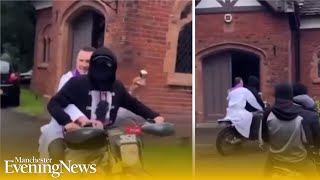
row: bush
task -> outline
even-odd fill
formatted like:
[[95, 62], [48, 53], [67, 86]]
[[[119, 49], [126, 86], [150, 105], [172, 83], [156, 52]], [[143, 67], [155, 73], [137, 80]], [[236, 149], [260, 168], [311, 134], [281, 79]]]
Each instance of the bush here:
[[318, 107], [316, 107], [318, 112], [320, 113], [320, 100], [316, 100], [316, 106]]

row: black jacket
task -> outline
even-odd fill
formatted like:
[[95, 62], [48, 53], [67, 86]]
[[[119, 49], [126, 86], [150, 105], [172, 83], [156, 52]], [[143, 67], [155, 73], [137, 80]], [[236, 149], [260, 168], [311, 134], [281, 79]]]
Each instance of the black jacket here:
[[262, 121], [262, 137], [265, 142], [269, 141], [268, 129], [267, 124], [267, 119], [270, 113], [273, 112], [279, 119], [284, 120], [289, 120], [294, 118], [298, 115], [302, 117], [303, 119], [302, 124], [306, 137], [308, 143], [307, 145], [311, 147], [311, 146], [315, 146], [316, 148], [320, 148], [320, 127], [319, 116], [317, 112], [305, 110], [300, 106], [296, 105], [292, 103], [277, 101], [274, 106], [274, 107], [265, 111], [263, 120]]
[[[248, 83], [246, 87], [255, 97], [257, 101], [264, 110], [264, 103], [259, 94], [259, 82], [258, 78], [254, 76], [250, 76], [248, 80]], [[248, 103], [246, 103], [246, 105], [245, 109], [250, 112], [254, 112], [258, 110], [257, 109], [253, 107]]]
[[317, 112], [313, 111], [306, 110], [301, 107], [300, 108], [300, 116], [303, 117], [304, 121], [303, 119], [302, 123], [309, 145], [314, 146], [318, 149], [320, 148], [320, 126], [319, 115]]
[[[263, 109], [264, 111], [265, 106], [264, 108], [264, 103], [261, 98], [258, 92], [258, 90], [252, 87], [247, 87], [248, 90], [251, 91], [251, 92], [255, 97], [257, 101], [259, 104]], [[258, 110], [257, 109], [253, 107], [247, 102], [246, 105], [245, 109], [250, 112], [254, 112]]]
[[269, 142], [269, 136], [267, 120], [271, 112], [273, 112], [278, 119], [284, 121], [290, 121], [296, 118], [300, 113], [300, 109], [291, 102], [286, 100], [276, 100], [276, 101], [273, 107], [265, 110], [264, 113], [264, 115], [262, 121], [262, 138], [264, 142]]
[[[48, 104], [47, 108], [52, 117], [57, 120], [60, 125], [65, 125], [72, 122], [69, 115], [64, 112], [64, 108], [68, 106], [69, 104], [73, 104], [83, 113], [90, 119], [91, 117], [91, 109], [90, 109], [92, 98], [89, 94], [92, 89], [92, 85], [87, 75], [82, 76], [76, 77], [71, 78], [57, 94], [51, 98]], [[128, 93], [123, 84], [119, 81], [115, 81], [113, 86], [113, 90], [114, 96], [112, 96], [112, 103], [111, 107], [113, 107], [110, 112], [110, 120], [112, 124], [115, 121], [119, 107], [122, 107], [129, 110], [138, 115], [146, 119], [152, 119], [158, 116], [159, 114], [155, 112], [133, 97]]]
[[299, 109], [300, 107], [301, 115], [304, 119], [303, 124], [307, 138], [309, 137], [309, 142], [311, 142], [311, 146], [312, 145], [319, 149], [320, 147], [320, 124], [319, 113], [315, 110], [315, 106], [316, 106], [314, 101], [311, 97], [306, 94], [302, 95], [299, 95], [294, 97], [294, 102]]

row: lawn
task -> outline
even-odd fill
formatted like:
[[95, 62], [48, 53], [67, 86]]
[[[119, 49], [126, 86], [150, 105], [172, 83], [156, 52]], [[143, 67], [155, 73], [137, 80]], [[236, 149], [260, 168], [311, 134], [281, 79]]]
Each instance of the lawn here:
[[18, 106], [18, 111], [26, 113], [32, 115], [36, 116], [41, 115], [44, 113], [45, 107], [43, 99], [41, 96], [35, 96], [37, 95], [30, 90], [28, 89], [21, 89], [20, 102], [21, 102], [19, 108]]

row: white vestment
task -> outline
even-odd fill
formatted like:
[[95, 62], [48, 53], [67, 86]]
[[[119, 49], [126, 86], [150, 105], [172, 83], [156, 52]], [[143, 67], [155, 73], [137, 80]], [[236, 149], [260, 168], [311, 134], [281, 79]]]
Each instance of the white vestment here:
[[[63, 138], [63, 135], [64, 127], [58, 124], [58, 122], [53, 118], [52, 117], [50, 123], [45, 125], [40, 128], [41, 134], [39, 140], [39, 149], [40, 157], [43, 158], [49, 158], [48, 145], [54, 140], [58, 138]], [[76, 120], [81, 116], [85, 116], [75, 105], [71, 104], [66, 107], [64, 111], [70, 116], [71, 120], [75, 121]], [[73, 77], [72, 72], [68, 72], [61, 77], [58, 88], [58, 91], [64, 86], [66, 82], [70, 80]]]
[[250, 131], [250, 127], [252, 123], [252, 120], [253, 114], [245, 109], [245, 108], [247, 101], [250, 105], [259, 110], [262, 110], [262, 108], [257, 101], [253, 94], [247, 89], [243, 87], [239, 87], [230, 91], [227, 98], [228, 102], [228, 106], [225, 118], [223, 119], [228, 120], [230, 120], [235, 126], [235, 127], [239, 133], [243, 136], [247, 138], [249, 138]]

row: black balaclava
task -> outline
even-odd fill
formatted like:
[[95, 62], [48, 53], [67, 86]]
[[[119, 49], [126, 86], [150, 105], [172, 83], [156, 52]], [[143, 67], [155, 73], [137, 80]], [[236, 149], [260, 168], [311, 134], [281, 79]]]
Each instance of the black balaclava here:
[[299, 83], [295, 83], [293, 86], [293, 96], [304, 95], [308, 94], [308, 90], [307, 90], [306, 86], [302, 85], [304, 84]]
[[104, 124], [106, 120], [106, 115], [110, 107], [109, 101], [108, 103], [107, 100], [107, 94], [103, 91], [113, 91], [113, 85], [116, 79], [117, 61], [116, 57], [113, 52], [109, 49], [105, 47], [101, 47], [94, 51], [91, 57], [90, 64], [88, 72], [88, 76], [91, 84], [92, 85], [91, 90], [95, 90], [100, 91], [100, 100], [97, 105], [97, 109], [95, 111], [96, 116], [97, 120], [102, 121]]
[[272, 111], [277, 118], [281, 120], [288, 121], [295, 119], [299, 114], [300, 112], [299, 108], [293, 104], [293, 90], [291, 85], [287, 83], [282, 83], [275, 86], [275, 103], [272, 109]]
[[288, 83], [280, 83], [282, 84], [277, 84], [275, 87], [275, 97], [276, 101], [278, 99], [292, 101], [293, 99], [293, 91], [292, 86]]
[[116, 57], [113, 52], [109, 49], [105, 47], [101, 47], [94, 51], [91, 57], [90, 62], [88, 73], [88, 76], [92, 85], [92, 90], [105, 91], [112, 91], [112, 88], [114, 83], [116, 79], [117, 61]]
[[251, 87], [257, 89], [255, 90], [259, 91], [259, 79], [255, 76], [251, 76], [248, 78], [247, 87]]

